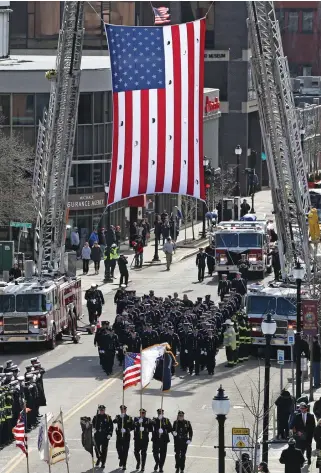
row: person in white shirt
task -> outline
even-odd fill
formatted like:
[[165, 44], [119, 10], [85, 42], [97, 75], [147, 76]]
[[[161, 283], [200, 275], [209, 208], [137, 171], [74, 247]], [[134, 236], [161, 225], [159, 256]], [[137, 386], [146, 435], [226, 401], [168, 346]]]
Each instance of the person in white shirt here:
[[171, 237], [168, 237], [163, 247], [163, 250], [165, 254], [166, 258], [167, 272], [168, 270], [169, 272], [172, 261], [173, 254], [175, 250], [175, 243], [173, 242], [172, 241]]

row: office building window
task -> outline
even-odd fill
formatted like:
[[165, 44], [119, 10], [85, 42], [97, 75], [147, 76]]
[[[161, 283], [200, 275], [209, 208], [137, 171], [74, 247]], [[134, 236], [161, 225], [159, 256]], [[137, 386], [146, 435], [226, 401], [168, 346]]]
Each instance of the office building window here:
[[91, 159], [93, 154], [93, 129], [92, 125], [88, 125], [86, 126], [78, 126], [77, 135], [78, 141], [78, 145], [77, 149], [78, 153], [78, 157], [81, 156], [89, 156], [91, 157], [86, 159]]
[[39, 120], [41, 120], [42, 122], [44, 108], [48, 109], [50, 94], [48, 93], [38, 93], [40, 94], [36, 94], [36, 124], [38, 125]]
[[302, 32], [307, 33], [312, 33], [313, 31], [313, 12], [311, 11], [309, 12], [302, 12]]
[[92, 94], [90, 93], [81, 93], [79, 98], [78, 115], [78, 123], [81, 124], [87, 124], [92, 123], [93, 118], [92, 107]]
[[35, 121], [35, 111], [34, 102], [35, 102], [33, 94], [13, 94], [12, 115], [12, 125], [34, 125]]
[[93, 186], [99, 186], [104, 184], [103, 168], [103, 164], [101, 163], [97, 163], [99, 164], [94, 164], [93, 169]]
[[288, 14], [288, 31], [293, 33], [298, 31], [298, 16], [299, 18], [298, 12], [294, 11], [290, 11]]
[[94, 123], [104, 123], [104, 110], [105, 112], [104, 92], [95, 92], [94, 95]]
[[303, 66], [302, 73], [303, 76], [312, 76], [312, 66]]
[[89, 164], [81, 164], [79, 165], [78, 166], [78, 187], [89, 187], [91, 186], [92, 166]]
[[0, 125], [9, 125], [10, 123], [10, 95], [0, 95]]
[[280, 30], [281, 34], [283, 33], [285, 25], [285, 14], [283, 9], [276, 9], [276, 17], [279, 23]]

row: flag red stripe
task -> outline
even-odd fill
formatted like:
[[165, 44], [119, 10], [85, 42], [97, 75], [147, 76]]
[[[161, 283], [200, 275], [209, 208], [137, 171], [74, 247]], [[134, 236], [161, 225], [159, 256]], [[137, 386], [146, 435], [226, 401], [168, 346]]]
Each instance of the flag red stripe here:
[[200, 129], [199, 134], [199, 149], [200, 183], [200, 198], [204, 200], [205, 198], [205, 185], [204, 181], [203, 154], [203, 134], [202, 130], [203, 124], [203, 104], [204, 82], [204, 60], [205, 38], [205, 29], [206, 27], [205, 22], [205, 18], [200, 21], [200, 59], [199, 82], [199, 125]]
[[165, 171], [165, 166], [166, 158], [165, 160], [166, 144], [166, 89], [158, 89], [158, 127], [157, 136], [158, 140], [157, 157], [157, 170], [155, 192], [163, 192], [164, 187]]
[[122, 199], [126, 198], [130, 196], [131, 185], [132, 165], [132, 149], [133, 127], [133, 102], [132, 91], [126, 91], [125, 94], [125, 141], [124, 164], [123, 184], [122, 191]]
[[149, 158], [149, 90], [141, 90], [141, 118], [140, 116], [141, 123], [140, 151], [140, 173], [138, 194], [145, 194], [147, 189], [148, 180]]
[[[114, 92], [113, 97], [113, 138], [112, 161], [112, 166], [110, 180], [109, 193], [108, 198], [108, 202], [114, 202], [115, 192], [116, 181], [116, 177], [118, 161], [118, 131], [119, 123], [118, 94]], [[107, 175], [107, 182], [109, 178]]]
[[181, 62], [180, 55], [181, 51], [180, 42], [180, 34], [178, 24], [171, 27], [172, 36], [173, 58], [173, 77], [174, 99], [174, 145], [173, 168], [173, 175], [171, 193], [178, 193], [180, 188], [181, 166], [181, 87]]
[[194, 122], [194, 88], [195, 84], [194, 73], [195, 62], [194, 33], [194, 23], [187, 23], [187, 34], [188, 56], [188, 126], [188, 164], [187, 187], [187, 195], [194, 195], [194, 143], [195, 139]]

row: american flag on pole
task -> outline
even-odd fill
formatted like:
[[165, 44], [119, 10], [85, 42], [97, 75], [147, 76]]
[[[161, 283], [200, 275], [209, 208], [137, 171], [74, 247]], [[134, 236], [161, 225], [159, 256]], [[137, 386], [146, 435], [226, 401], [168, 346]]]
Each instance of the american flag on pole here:
[[133, 27], [105, 25], [109, 45], [113, 88], [113, 113], [114, 117], [112, 162], [108, 201], [108, 205], [139, 195], [159, 193], [173, 193], [205, 199], [203, 163], [203, 103], [205, 18], [187, 24], [159, 27]]
[[141, 357], [140, 353], [132, 353], [130, 352], [125, 354], [125, 364], [123, 376], [123, 389], [125, 390], [130, 387], [136, 385], [141, 382]]
[[16, 443], [16, 447], [20, 448], [25, 455], [28, 456], [28, 448], [26, 430], [26, 410], [22, 410], [24, 411], [21, 411], [16, 425], [12, 430], [13, 435]]
[[162, 25], [170, 23], [170, 17], [169, 8], [162, 6], [157, 8], [155, 7], [153, 7], [154, 16], [155, 16], [154, 24], [157, 25]]

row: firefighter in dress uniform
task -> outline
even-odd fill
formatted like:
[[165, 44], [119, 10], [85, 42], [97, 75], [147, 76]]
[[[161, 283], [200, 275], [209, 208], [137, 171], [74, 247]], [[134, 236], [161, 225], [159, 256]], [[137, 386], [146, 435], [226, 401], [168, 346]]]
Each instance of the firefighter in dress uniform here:
[[236, 336], [233, 322], [229, 319], [228, 318], [225, 322], [226, 329], [225, 329], [223, 342], [226, 350], [227, 363], [226, 367], [234, 367], [235, 363], [236, 340]]
[[227, 281], [227, 275], [225, 274], [222, 275], [222, 280], [219, 281], [218, 288], [218, 295], [220, 298], [222, 303], [224, 301], [224, 297], [230, 293], [231, 287], [231, 283], [228, 279]]
[[247, 258], [247, 255], [245, 254], [241, 254], [241, 260], [239, 260], [238, 265], [238, 269], [241, 274], [241, 277], [246, 281], [248, 280], [248, 276], [250, 264]]
[[134, 453], [137, 464], [136, 465], [136, 470], [145, 471], [145, 467], [147, 455], [147, 451], [149, 442], [149, 433], [152, 432], [152, 423], [151, 419], [147, 418], [145, 409], [141, 408], [139, 412], [140, 412], [140, 416], [134, 418]]
[[175, 463], [176, 473], [184, 473], [186, 457], [187, 447], [192, 441], [193, 434], [193, 430], [190, 421], [184, 419], [184, 412], [179, 410], [177, 417], [173, 424], [173, 430], [172, 432], [174, 439]]
[[125, 405], [121, 405], [120, 408], [121, 413], [113, 420], [113, 423], [116, 424], [116, 449], [118, 454], [119, 462], [119, 468], [126, 470], [127, 461], [130, 442], [131, 432], [134, 427], [133, 418], [127, 415], [127, 408]]
[[93, 418], [92, 424], [93, 426], [94, 432], [95, 450], [97, 458], [96, 464], [97, 468], [101, 462], [101, 468], [105, 467], [107, 456], [109, 441], [111, 439], [113, 432], [113, 425], [112, 418], [106, 414], [104, 405], [99, 405], [97, 413]]
[[153, 454], [155, 462], [154, 472], [157, 472], [159, 468], [159, 473], [163, 473], [163, 469], [166, 458], [167, 452], [167, 446], [169, 442], [169, 433], [173, 431], [171, 423], [168, 418], [164, 417], [164, 409], [158, 409], [157, 411], [158, 417], [153, 418], [153, 430], [152, 434], [153, 450]]

